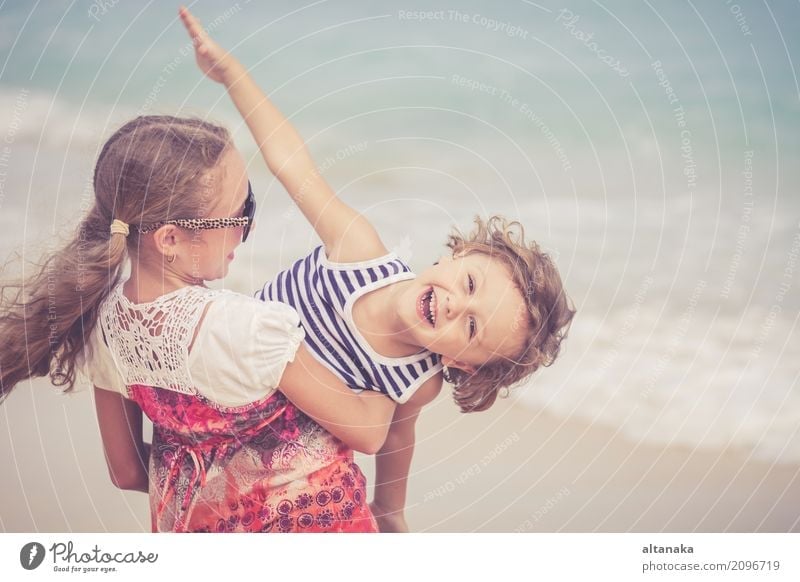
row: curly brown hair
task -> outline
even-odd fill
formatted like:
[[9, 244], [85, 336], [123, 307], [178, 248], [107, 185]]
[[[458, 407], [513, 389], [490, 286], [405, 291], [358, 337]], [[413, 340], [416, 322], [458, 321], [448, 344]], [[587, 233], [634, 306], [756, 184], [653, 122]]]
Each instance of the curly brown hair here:
[[[204, 203], [200, 185], [231, 144], [229, 132], [224, 128], [202, 120], [161, 116], [141, 116], [125, 124], [108, 139], [99, 154], [94, 173], [94, 204], [69, 241], [57, 251], [47, 254], [37, 265], [33, 275], [20, 281], [0, 283], [0, 403], [18, 383], [28, 378], [49, 375], [52, 383], [69, 391], [74, 387], [78, 362], [96, 322], [100, 305], [119, 280], [128, 254], [136, 255], [140, 239], [133, 226], [200, 214]], [[131, 225], [129, 236], [110, 234], [110, 225], [115, 218]]]
[[493, 216], [484, 222], [479, 216], [475, 218], [476, 228], [466, 237], [456, 230], [449, 237], [447, 244], [454, 256], [480, 253], [501, 261], [511, 274], [512, 280], [524, 298], [526, 310], [525, 317], [520, 318], [520, 327], [527, 326], [524, 344], [515, 355], [498, 357], [482, 365], [473, 373], [454, 368], [445, 369], [445, 379], [454, 385], [454, 398], [462, 412], [474, 412], [486, 410], [493, 405], [500, 390], [518, 383], [530, 376], [541, 366], [550, 366], [558, 356], [562, 342], [566, 337], [576, 310], [565, 293], [560, 275], [551, 257], [540, 249], [535, 241], [525, 242], [523, 225], [516, 221], [510, 221], [500, 216]]

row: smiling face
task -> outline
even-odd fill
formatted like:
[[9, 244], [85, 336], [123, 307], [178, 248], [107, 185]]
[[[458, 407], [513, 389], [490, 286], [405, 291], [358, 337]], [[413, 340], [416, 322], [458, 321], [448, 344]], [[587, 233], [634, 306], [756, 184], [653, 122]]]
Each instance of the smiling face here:
[[482, 253], [474, 253], [454, 258], [444, 258], [418, 276], [401, 297], [400, 317], [417, 344], [441, 355], [444, 365], [471, 371], [486, 363], [502, 357], [513, 357], [523, 345], [527, 329], [527, 310], [522, 294], [513, 282], [510, 272], [503, 262]]

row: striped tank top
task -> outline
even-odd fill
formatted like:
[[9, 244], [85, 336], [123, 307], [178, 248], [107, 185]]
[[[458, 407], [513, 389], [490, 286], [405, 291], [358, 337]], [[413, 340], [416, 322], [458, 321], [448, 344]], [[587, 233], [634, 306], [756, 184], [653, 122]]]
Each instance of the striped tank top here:
[[397, 358], [383, 356], [374, 351], [355, 326], [351, 311], [356, 300], [364, 294], [388, 285], [416, 277], [408, 267], [393, 253], [372, 260], [354, 263], [335, 263], [328, 260], [321, 245], [309, 255], [299, 260], [256, 293], [256, 297], [262, 300], [280, 301], [294, 307], [306, 332], [305, 344], [314, 357], [331, 370], [355, 391], [366, 389], [382, 392], [399, 403], [405, 403], [423, 383], [442, 369], [439, 356], [427, 350], [410, 356]]

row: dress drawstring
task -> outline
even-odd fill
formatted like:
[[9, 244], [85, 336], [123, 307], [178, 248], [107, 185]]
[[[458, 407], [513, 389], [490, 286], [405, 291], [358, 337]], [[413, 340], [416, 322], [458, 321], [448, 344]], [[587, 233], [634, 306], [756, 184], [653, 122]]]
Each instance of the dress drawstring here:
[[187, 455], [191, 458], [194, 466], [186, 490], [184, 497], [178, 509], [178, 513], [175, 517], [174, 532], [184, 532], [194, 504], [195, 497], [194, 492], [197, 486], [204, 487], [206, 478], [206, 470], [202, 452], [193, 447], [181, 445], [178, 449], [170, 465], [166, 480], [160, 496], [161, 500], [157, 510], [157, 516], [160, 524], [162, 515], [167, 503], [171, 498], [175, 490], [182, 465]]
[[[183, 444], [179, 445], [169, 467], [166, 479], [160, 495], [160, 500], [157, 510], [157, 523], [162, 523], [162, 516], [167, 504], [175, 492], [182, 467], [187, 456], [192, 460], [193, 468], [182, 501], [177, 508], [173, 532], [185, 532], [189, 522], [197, 497], [196, 493], [198, 486], [202, 488], [206, 482], [206, 469], [203, 450], [209, 450], [209, 442], [193, 445]], [[255, 434], [270, 424], [286, 410], [287, 406], [283, 405], [267, 418], [263, 420], [249, 430], [244, 436]], [[222, 442], [212, 447], [217, 454], [223, 456], [228, 448], [228, 442]]]

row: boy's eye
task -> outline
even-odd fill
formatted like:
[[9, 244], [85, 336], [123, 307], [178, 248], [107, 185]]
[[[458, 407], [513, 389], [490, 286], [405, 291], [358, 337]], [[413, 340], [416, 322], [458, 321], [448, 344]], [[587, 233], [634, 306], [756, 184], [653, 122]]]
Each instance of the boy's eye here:
[[469, 336], [471, 340], [474, 336], [476, 331], [476, 323], [474, 318], [470, 316], [469, 321]]
[[469, 292], [471, 295], [474, 291], [475, 286], [473, 277], [470, 274], [468, 277], [468, 284]]

